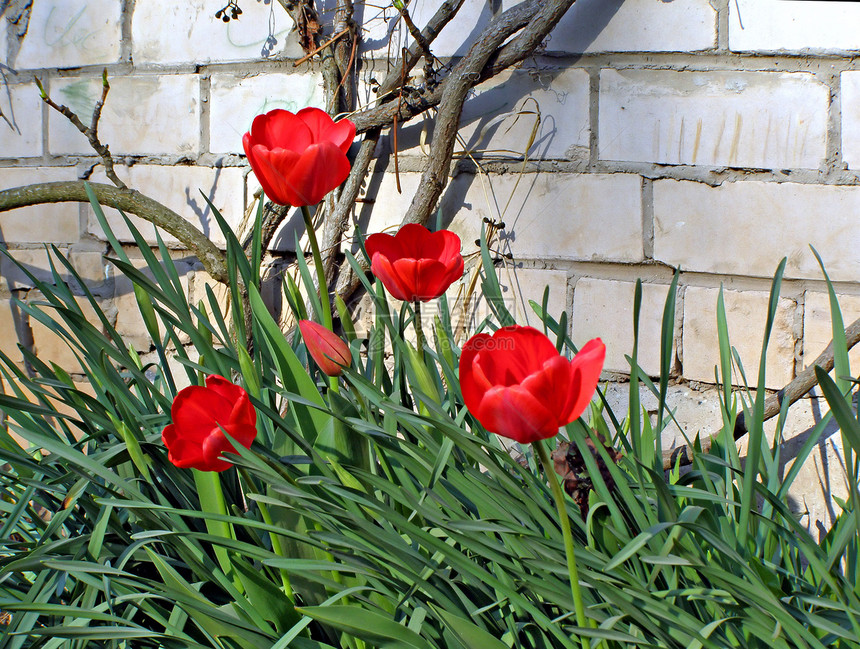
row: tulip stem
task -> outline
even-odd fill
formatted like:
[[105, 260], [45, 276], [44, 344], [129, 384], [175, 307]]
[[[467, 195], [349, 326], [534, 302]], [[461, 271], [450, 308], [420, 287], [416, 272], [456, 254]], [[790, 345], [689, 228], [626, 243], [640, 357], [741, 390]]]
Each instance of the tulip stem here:
[[[532, 445], [541, 462], [555, 500], [560, 519], [566, 553], [571, 592], [573, 598], [577, 625], [581, 628], [594, 627], [593, 621], [586, 619], [585, 611], [580, 588], [572, 535], [563, 492], [556, 477], [552, 462], [542, 440], [537, 440]], [[580, 637], [583, 649], [589, 649], [590, 643], [587, 637]]]
[[320, 315], [323, 324], [328, 330], [333, 330], [333, 323], [331, 311], [331, 302], [327, 284], [319, 246], [312, 220], [309, 207], [302, 205], [301, 209], [312, 254], [316, 272], [322, 311]]
[[[228, 513], [220, 479], [220, 473], [215, 471], [203, 471], [196, 469], [192, 469], [199, 497], [201, 512], [227, 516]], [[227, 578], [232, 580], [239, 591], [243, 592], [242, 584], [232, 566], [228, 550], [221, 545], [213, 544], [214, 553], [221, 568]], [[235, 533], [231, 523], [204, 518], [208, 533], [225, 539], [235, 540]]]
[[414, 306], [414, 324], [416, 332], [416, 343], [419, 357], [423, 362], [424, 356], [424, 351], [425, 339], [421, 319], [421, 312], [420, 301], [416, 299], [413, 304]]

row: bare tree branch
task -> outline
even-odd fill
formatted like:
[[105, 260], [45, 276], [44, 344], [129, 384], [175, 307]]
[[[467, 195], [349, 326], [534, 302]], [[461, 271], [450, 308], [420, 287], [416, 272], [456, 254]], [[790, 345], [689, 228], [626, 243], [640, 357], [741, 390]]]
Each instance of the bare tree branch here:
[[[135, 190], [116, 187], [101, 183], [89, 183], [100, 204], [113, 207], [147, 220], [174, 236], [196, 255], [208, 273], [217, 281], [228, 283], [228, 277], [224, 256], [218, 248], [196, 228], [174, 211]], [[84, 181], [68, 181], [36, 184], [0, 191], [0, 212], [31, 205], [61, 202], [89, 202]]]
[[40, 92], [41, 99], [49, 106], [67, 118], [87, 139], [89, 143], [102, 160], [106, 175], [118, 188], [123, 189], [127, 188], [123, 181], [119, 179], [114, 170], [113, 160], [108, 146], [101, 143], [98, 137], [98, 124], [105, 101], [110, 88], [107, 78], [107, 72], [105, 68], [102, 75], [102, 95], [95, 105], [93, 110], [90, 127], [85, 126], [78, 115], [66, 106], [56, 104], [47, 93], [39, 79], [35, 77], [35, 82]]
[[[358, 132], [389, 126], [396, 121], [405, 121], [437, 105], [439, 109], [428, 160], [421, 182], [403, 222], [426, 223], [447, 183], [452, 155], [463, 104], [470, 89], [484, 80], [521, 61], [533, 52], [525, 49], [528, 44], [541, 42], [548, 34], [575, 0], [529, 0], [506, 11], [488, 26], [469, 51], [446, 78], [436, 86], [417, 93], [405, 94], [402, 102], [391, 101], [376, 108], [359, 113], [354, 119]], [[337, 292], [345, 300], [349, 299], [361, 282], [345, 267], [344, 272], [337, 282]], [[381, 90], [389, 86], [396, 87], [392, 71]], [[501, 45], [519, 30], [524, 31], [508, 45]], [[411, 48], [409, 56], [416, 56]], [[399, 82], [400, 71], [395, 72]]]

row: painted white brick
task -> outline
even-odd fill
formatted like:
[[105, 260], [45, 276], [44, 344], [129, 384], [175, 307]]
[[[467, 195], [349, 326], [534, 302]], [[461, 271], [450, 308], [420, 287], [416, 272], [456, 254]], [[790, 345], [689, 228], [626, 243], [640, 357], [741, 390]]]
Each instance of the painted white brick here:
[[[478, 153], [524, 156], [537, 116], [526, 112], [539, 111], [541, 122], [533, 144], [529, 150], [529, 158], [587, 158], [587, 148], [589, 144], [589, 75], [584, 69], [563, 70], [518, 70], [500, 75], [489, 82], [475, 88], [476, 94], [465, 103], [461, 121], [460, 133], [469, 150]], [[503, 114], [521, 112], [514, 114], [499, 120]]]
[[[0, 118], [0, 158], [19, 158], [42, 156], [42, 103], [37, 87], [32, 83], [5, 86], [0, 94], [0, 110], [6, 119]], [[6, 26], [0, 23], [0, 29]], [[7, 118], [12, 126], [7, 123]]]
[[[0, 240], [6, 243], [52, 243], [57, 244], [77, 242], [80, 237], [80, 211], [77, 203], [68, 202], [28, 206], [5, 212], [0, 212]], [[41, 168], [19, 168], [0, 168], [0, 190], [37, 183], [76, 180], [76, 174], [73, 167]]]
[[[49, 254], [44, 247], [34, 249], [16, 249], [10, 250], [10, 254], [27, 271], [35, 276], [39, 280], [53, 284], [53, 280], [49, 258]], [[34, 281], [4, 254], [0, 259], [0, 286], [5, 290], [29, 289], [34, 287]], [[100, 283], [104, 280], [93, 271], [93, 259], [87, 255], [83, 256], [73, 253], [69, 253], [68, 249], [63, 248], [59, 251], [67, 256], [76, 272], [90, 285]], [[57, 258], [52, 256], [52, 260], [63, 281], [76, 285], [76, 281]]]
[[[803, 363], [804, 367], [809, 366], [833, 339], [829, 298], [827, 293], [807, 291], [804, 300]], [[852, 295], [837, 295], [844, 326], [848, 326], [860, 316], [860, 296]], [[860, 346], [855, 346], [849, 353], [849, 359], [853, 375], [860, 367]]]
[[[410, 35], [397, 10], [389, 3], [355, 3], [357, 21], [362, 27], [362, 50], [374, 57], [389, 57], [396, 58], [402, 47], [411, 45], [414, 41]], [[434, 55], [441, 58], [464, 55], [472, 45], [476, 36], [483, 30], [498, 11], [494, 12], [490, 3], [483, 0], [466, 0], [457, 13], [456, 17], [445, 26], [434, 41], [431, 48]], [[422, 30], [441, 4], [437, 0], [412, 0], [408, 6], [410, 16], [417, 27]]]
[[687, 72], [660, 70], [604, 70], [600, 73], [599, 152], [601, 159], [625, 161], [768, 168], [818, 168], [826, 155], [826, 122], [830, 91], [809, 72], [781, 73], [733, 71]]
[[[582, 278], [575, 283], [572, 316], [572, 341], [580, 347], [593, 338], [601, 338], [608, 348], [604, 370], [629, 373], [631, 368], [624, 355], [632, 355], [634, 338], [633, 315], [635, 282]], [[648, 375], [657, 376], [660, 371], [660, 336], [663, 310], [669, 286], [644, 283], [642, 287], [642, 304], [640, 314], [638, 364]]]
[[700, 183], [665, 179], [654, 182], [654, 258], [687, 271], [771, 277], [783, 256], [788, 257], [785, 277], [821, 279], [822, 275], [809, 246], [814, 246], [821, 255], [831, 279], [838, 281], [860, 281], [860, 261], [855, 253], [860, 247], [860, 239], [855, 216], [860, 210], [860, 187], [807, 185], [793, 183], [727, 182], [716, 188]]
[[31, 249], [11, 250], [10, 254], [18, 264], [14, 263], [5, 255], [0, 256], [0, 276], [5, 287], [11, 290], [33, 288], [35, 282], [17, 265], [20, 264], [27, 271], [32, 274], [39, 280], [52, 282], [48, 252], [42, 247], [41, 249]]
[[[39, 359], [48, 364], [54, 363], [69, 373], [82, 373], [84, 370], [77, 356], [82, 356], [86, 362], [84, 354], [65, 337], [57, 333], [47, 326], [34, 318], [29, 318], [33, 337], [33, 349]], [[81, 309], [87, 321], [99, 330], [104, 331], [95, 309], [86, 298], [76, 298], [77, 304]], [[45, 313], [60, 324], [65, 329], [69, 328], [54, 308], [50, 306], [45, 306], [46, 300], [40, 296], [31, 296], [30, 301], [38, 304]], [[94, 358], [90, 362], [97, 362]]]
[[[22, 69], [53, 67], [69, 68], [90, 65], [100, 65], [114, 63], [120, 59], [121, 21], [121, 3], [114, 0], [91, 0], [85, 3], [65, 0], [34, 0], [26, 36], [15, 61], [15, 68]], [[161, 31], [173, 31], [162, 27]]]
[[860, 167], [860, 72], [850, 71], [841, 73], [840, 77], [841, 87], [842, 136], [842, 155], [849, 168], [855, 169]]
[[[567, 271], [515, 267], [507, 265], [496, 269], [505, 306], [519, 324], [532, 326], [542, 330], [542, 322], [530, 304], [530, 300], [542, 305], [544, 291], [548, 286], [549, 290], [547, 309], [548, 315], [558, 322], [562, 312], [567, 312]], [[476, 285], [476, 292], [471, 301], [470, 317], [466, 329], [471, 333], [488, 316], [493, 315], [481, 291], [481, 283], [479, 279]], [[472, 278], [472, 274], [478, 271], [478, 266], [467, 267], [462, 284], [455, 284], [455, 288], [463, 295], [466, 287]], [[448, 301], [451, 306], [455, 304], [456, 291], [449, 291]]]
[[[120, 77], [109, 79], [111, 87], [99, 123], [99, 138], [116, 155], [196, 155], [200, 148], [200, 104], [199, 81], [196, 75], [143, 75], [132, 77]], [[73, 78], [57, 80], [51, 84], [51, 95], [56, 102], [68, 105], [86, 125], [90, 122], [93, 108], [102, 93], [101, 77], [93, 78]], [[49, 118], [49, 148], [53, 154], [95, 154], [87, 140], [64, 116], [52, 111]]]
[[[389, 231], [393, 234], [401, 222], [420, 183], [421, 174], [414, 172], [400, 174], [400, 183], [402, 194], [397, 192], [395, 173], [374, 174], [368, 177], [365, 187], [364, 198], [369, 201], [358, 204], [357, 225], [365, 235], [375, 232]], [[441, 202], [440, 209], [444, 217], [440, 226], [456, 233], [461, 238], [463, 255], [467, 255], [478, 250], [474, 243], [479, 238], [481, 218], [461, 209], [463, 202], [463, 196], [472, 178], [464, 176], [453, 179]], [[358, 247], [352, 240], [353, 231], [347, 231], [344, 245], [357, 255]], [[431, 229], [435, 229], [435, 222], [431, 221]], [[456, 191], [451, 191], [454, 184], [458, 187]], [[301, 223], [300, 216], [297, 223]]]
[[[445, 217], [441, 225], [458, 233], [463, 241], [464, 254], [474, 251], [474, 240], [479, 238], [483, 218], [502, 219], [507, 227], [501, 234], [502, 250], [520, 258], [634, 262], [643, 260], [640, 177], [626, 174], [588, 175], [553, 173], [541, 174], [473, 176], [463, 173], [452, 180], [439, 207]], [[367, 197], [375, 200], [372, 204], [363, 204], [358, 216], [359, 225], [367, 233], [395, 227], [400, 223], [420, 182], [420, 173], [400, 174], [402, 194], [397, 194], [393, 172], [372, 176], [368, 182]]]
[[860, 6], [851, 2], [825, 1], [809, 1], [787, 2], [779, 0], [734, 0], [728, 3], [729, 15], [729, 48], [736, 51], [797, 51], [828, 52], [860, 49], [860, 32], [857, 27], [860, 16]]
[[293, 74], [273, 73], [241, 77], [231, 74], [213, 74], [211, 78], [210, 101], [210, 151], [214, 153], [243, 153], [242, 135], [249, 130], [254, 117], [280, 107], [294, 113], [307, 106], [324, 107], [321, 74]]
[[616, 51], [630, 52], [695, 51], [714, 48], [716, 44], [716, 11], [708, 0], [674, 0], [668, 3], [657, 0], [625, 0], [621, 2], [607, 2], [603, 0], [578, 0], [567, 12], [550, 35], [547, 45], [548, 50], [574, 53]]
[[[720, 365], [716, 310], [719, 288], [688, 287], [684, 294], [683, 353], [683, 376], [688, 379], [713, 383], [715, 379], [715, 368]], [[755, 387], [758, 377], [761, 348], [769, 301], [769, 293], [758, 291], [735, 291], [725, 290], [724, 299], [730, 344], [738, 350], [749, 387]], [[793, 322], [796, 305], [792, 300], [780, 297], [769, 342], [766, 364], [766, 387], [775, 389], [783, 387], [794, 377], [794, 339]], [[741, 376], [733, 369], [733, 383], [742, 384]]]
[[[137, 165], [132, 167], [116, 167], [117, 175], [131, 188], [136, 189], [173, 210], [197, 227], [217, 246], [224, 247], [224, 238], [210, 209], [200, 192], [204, 192], [231, 226], [235, 228], [241, 220], [243, 212], [242, 168], [175, 167], [154, 165]], [[111, 228], [119, 240], [130, 243], [133, 239], [122, 217], [113, 208], [105, 208], [105, 213]], [[156, 244], [155, 226], [136, 217], [130, 218], [150, 244]], [[90, 207], [87, 207], [88, 217], [87, 231], [103, 240], [104, 234]], [[161, 236], [168, 245], [175, 247], [179, 244], [174, 237], [162, 231]], [[107, 182], [100, 170], [93, 178], [93, 182]]]
[[[134, 291], [132, 281], [117, 270], [115, 277], [113, 302], [117, 310], [115, 328], [127, 343], [131, 344], [139, 351], [147, 351], [152, 343], [146, 328]], [[176, 264], [182, 288], [188, 295], [188, 266], [184, 264]], [[132, 264], [145, 275], [152, 279], [154, 274], [148, 269], [144, 260], [140, 259], [132, 259]], [[159, 330], [162, 336], [165, 334], [163, 325], [159, 319]], [[187, 342], [188, 335], [180, 333], [180, 341]]]
[[[474, 89], [471, 97], [465, 102], [460, 122], [460, 139], [455, 148], [456, 155], [464, 155], [463, 146], [472, 155], [484, 157], [523, 158], [538, 119], [540, 123], [528, 153], [530, 158], [562, 158], [587, 159], [590, 133], [589, 118], [589, 75], [584, 69], [572, 68], [567, 70], [555, 69], [505, 71]], [[397, 149], [400, 154], [426, 155], [432, 138], [432, 121], [414, 120], [399, 127], [397, 135]], [[380, 150], [394, 151], [393, 138], [390, 130], [381, 137]]]
[[7, 47], [8, 47], [7, 43], [6, 26], [4, 23], [0, 23], [0, 63], [8, 65]]
[[189, 62], [198, 63], [260, 59], [262, 50], [273, 26], [273, 35], [277, 42], [272, 51], [273, 55], [284, 54], [297, 59], [303, 55], [294, 38], [287, 38], [294, 22], [277, 2], [263, 3], [254, 1], [241, 4], [242, 14], [239, 20], [230, 20], [228, 24], [215, 17], [215, 12], [227, 3], [213, 3], [206, 0], [191, 0], [180, 2], [164, 2], [160, 0], [142, 0], [135, 3], [132, 25], [132, 51], [135, 64], [171, 64]]
[[19, 343], [26, 346], [26, 340], [23, 335], [23, 329], [22, 325], [26, 323], [27, 317], [20, 309], [17, 304], [13, 304], [11, 300], [3, 298], [0, 302], [0, 351], [16, 361], [22, 361], [22, 355], [18, 347]]

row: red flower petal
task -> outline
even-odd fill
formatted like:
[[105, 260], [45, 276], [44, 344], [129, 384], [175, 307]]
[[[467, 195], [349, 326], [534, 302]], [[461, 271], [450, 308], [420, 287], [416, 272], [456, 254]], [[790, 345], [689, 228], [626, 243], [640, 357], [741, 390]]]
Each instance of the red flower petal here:
[[406, 283], [405, 278], [401, 277], [394, 268], [388, 257], [378, 253], [373, 256], [371, 268], [372, 272], [380, 280], [391, 295], [396, 299], [404, 301], [411, 301], [414, 287]]
[[[222, 471], [230, 468], [231, 464], [219, 458], [222, 453], [236, 453], [234, 446], [227, 438], [220, 427], [210, 434], [204, 441], [202, 446], [203, 466], [194, 466], [200, 470], [209, 471]], [[249, 449], [257, 433], [256, 428], [241, 425], [223, 426], [224, 430], [239, 443]]]
[[292, 185], [287, 182], [287, 176], [299, 161], [301, 155], [286, 149], [269, 150], [261, 145], [254, 145], [248, 157], [249, 161], [268, 199], [280, 205], [286, 205], [301, 206], [300, 200]]
[[312, 135], [314, 143], [329, 142], [335, 144], [345, 155], [350, 147], [355, 137], [356, 128], [354, 123], [349, 120], [343, 119], [336, 122], [324, 111], [313, 107], [308, 107], [299, 111], [295, 116], [305, 123]]
[[300, 202], [290, 203], [295, 206], [308, 205], [314, 205], [320, 202], [324, 196], [345, 181], [350, 171], [350, 163], [342, 151], [334, 144], [330, 142], [324, 142], [309, 146], [302, 154], [296, 163], [285, 175], [285, 185], [289, 186]]
[[569, 422], [579, 417], [584, 411], [591, 399], [596, 389], [605, 359], [605, 345], [599, 337], [590, 341], [583, 346], [571, 362], [572, 378], [568, 393], [576, 397], [564, 416]]
[[461, 389], [465, 405], [474, 415], [478, 410], [484, 393], [493, 387], [476, 361], [478, 356], [492, 339], [489, 334], [481, 333], [473, 336], [464, 344], [461, 353], [459, 365], [459, 374]]
[[323, 326], [315, 322], [307, 320], [300, 320], [299, 327], [307, 348], [313, 359], [323, 372], [329, 376], [338, 376], [343, 372], [343, 366], [351, 365], [351, 353], [345, 341]]
[[233, 404], [221, 396], [205, 387], [197, 386], [189, 386], [180, 391], [175, 398], [171, 408], [171, 417], [180, 437], [190, 439], [200, 443], [217, 422], [228, 423]]
[[385, 233], [375, 233], [367, 237], [365, 241], [365, 248], [368, 256], [372, 262], [375, 255], [380, 254], [389, 259], [397, 259], [404, 256], [402, 247], [395, 236]]
[[529, 443], [556, 435], [559, 428], [556, 417], [537, 399], [520, 385], [508, 387], [494, 387], [485, 394], [477, 414], [478, 418], [487, 429], [521, 443]]
[[258, 144], [268, 149], [287, 149], [299, 154], [314, 142], [313, 133], [306, 123], [291, 112], [281, 109], [275, 109], [265, 114], [256, 116], [253, 121], [250, 133], [253, 144]]

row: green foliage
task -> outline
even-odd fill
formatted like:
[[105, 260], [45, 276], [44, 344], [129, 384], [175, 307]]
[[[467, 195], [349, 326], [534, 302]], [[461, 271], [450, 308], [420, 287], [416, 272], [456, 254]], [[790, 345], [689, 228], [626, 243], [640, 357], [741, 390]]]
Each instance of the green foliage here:
[[[797, 469], [778, 475], [779, 443], [765, 439], [760, 398], [730, 393], [731, 350], [723, 312], [719, 314], [724, 429], [709, 452], [694, 452], [691, 470], [662, 472], [660, 432], [673, 418], [665, 403], [676, 283], [672, 285], [663, 320], [662, 379], [655, 384], [637, 367], [638, 341], [631, 357], [631, 412], [624, 418], [595, 405], [590, 426], [581, 419], [567, 427], [567, 435], [581, 453], [593, 485], [584, 518], [569, 504], [586, 612], [598, 628], [576, 628], [560, 528], [549, 489], [531, 457], [522, 465], [467, 412], [457, 383], [458, 347], [448, 314], [436, 319], [423, 357], [403, 339], [413, 313], [390, 314], [381, 287], [364, 282], [376, 305], [376, 321], [365, 342], [346, 326], [355, 361], [336, 392], [323, 375], [308, 373], [305, 349], [283, 334], [260, 298], [259, 279], [232, 233], [225, 229], [234, 287], [232, 307], [224, 314], [211, 290], [205, 303], [190, 305], [166, 249], [140, 246], [153, 279], [133, 267], [113, 237], [114, 265], [131, 280], [158, 360], [148, 361], [126, 346], [106, 319], [90, 325], [56, 270], [53, 285], [32, 279], [46, 298], [42, 305], [20, 303], [21, 309], [69, 341], [82, 363], [92, 397], [61, 370], [24, 351], [32, 376], [5, 356], [0, 367], [8, 389], [0, 401], [8, 429], [0, 431], [0, 608], [11, 615], [0, 649], [173, 647], [214, 649], [343, 647], [548, 648], [579, 646], [583, 635], [596, 647], [860, 647], [860, 607], [856, 579], [860, 563], [860, 523], [855, 488], [823, 544], [815, 541], [787, 507], [787, 491]], [[177, 389], [214, 372], [245, 385], [258, 412], [258, 438], [250, 450], [236, 446], [235, 469], [214, 475], [224, 500], [213, 500], [208, 486], [170, 463], [160, 439]], [[853, 458], [860, 436], [845, 378], [820, 376], [821, 384]], [[491, 327], [511, 322], [484, 245], [483, 289], [496, 318]], [[741, 462], [731, 436], [740, 403], [751, 431], [748, 462]], [[546, 313], [546, 299], [534, 309], [565, 350], [573, 350], [564, 319]], [[656, 425], [639, 409], [640, 383], [659, 397]], [[794, 464], [796, 468], [812, 452], [829, 416], [813, 432]], [[287, 301], [304, 317], [300, 286], [286, 284]], [[247, 286], [251, 318], [243, 317], [239, 286]], [[74, 276], [72, 267], [54, 250], [55, 263]], [[304, 289], [313, 293], [310, 270], [302, 269]], [[622, 452], [616, 462], [601, 439]], [[8, 433], [18, 434], [30, 445], [22, 449]], [[76, 277], [93, 309], [99, 305]]]

